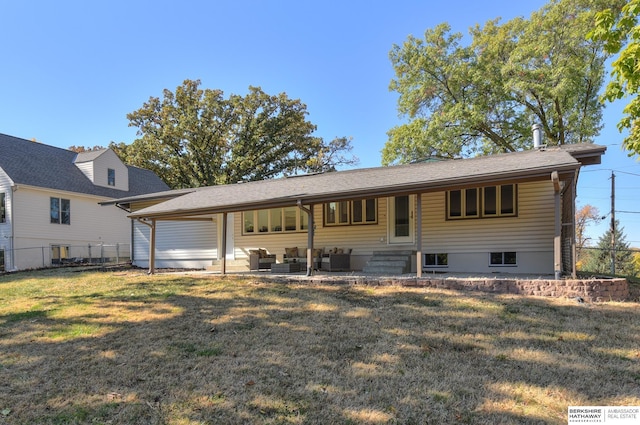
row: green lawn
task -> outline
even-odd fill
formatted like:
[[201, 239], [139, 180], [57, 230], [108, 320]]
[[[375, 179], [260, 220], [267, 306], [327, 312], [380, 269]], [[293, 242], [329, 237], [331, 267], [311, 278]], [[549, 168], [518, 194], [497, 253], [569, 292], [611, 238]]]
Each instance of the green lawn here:
[[640, 303], [580, 304], [576, 301], [419, 288], [336, 285], [285, 284], [232, 277], [173, 275], [147, 276], [143, 271], [129, 270], [112, 272], [82, 271], [75, 269], [19, 273], [0, 277], [0, 424], [443, 424], [567, 423], [568, 405], [640, 405]]

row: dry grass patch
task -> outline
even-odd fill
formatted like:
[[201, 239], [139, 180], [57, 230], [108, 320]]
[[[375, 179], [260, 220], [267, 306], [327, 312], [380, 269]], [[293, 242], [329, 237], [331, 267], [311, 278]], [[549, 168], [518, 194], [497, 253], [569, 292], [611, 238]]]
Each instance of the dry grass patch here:
[[125, 273], [46, 271], [0, 277], [0, 423], [23, 424], [141, 423], [158, 424], [294, 424], [565, 423], [568, 405], [640, 405], [640, 311], [638, 303], [578, 304], [572, 301], [414, 288], [331, 285], [283, 284], [235, 278], [174, 275], [149, 276], [134, 271]]

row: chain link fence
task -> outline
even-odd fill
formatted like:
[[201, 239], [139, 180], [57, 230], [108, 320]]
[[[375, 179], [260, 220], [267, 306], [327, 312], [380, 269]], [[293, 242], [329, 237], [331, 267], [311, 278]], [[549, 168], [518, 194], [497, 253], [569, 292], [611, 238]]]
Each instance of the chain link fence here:
[[577, 250], [577, 268], [579, 273], [585, 275], [614, 276], [631, 278], [635, 280], [640, 280], [640, 249], [634, 248], [623, 249], [619, 248], [614, 250], [595, 247], [583, 247]]
[[130, 244], [126, 243], [105, 244], [101, 243], [95, 244], [90, 243], [83, 245], [52, 245], [35, 247], [17, 248], [13, 250], [7, 249], [0, 251], [0, 272], [6, 271], [55, 267], [68, 267], [82, 265], [107, 265], [126, 264], [131, 262]]

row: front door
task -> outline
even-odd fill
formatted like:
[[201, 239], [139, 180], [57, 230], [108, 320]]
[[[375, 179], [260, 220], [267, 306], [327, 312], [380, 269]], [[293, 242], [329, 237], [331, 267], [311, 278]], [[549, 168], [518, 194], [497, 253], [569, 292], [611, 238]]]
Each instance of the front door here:
[[414, 209], [415, 201], [413, 195], [406, 195], [402, 196], [394, 197], [389, 198], [389, 244], [413, 244], [415, 235], [414, 226]]

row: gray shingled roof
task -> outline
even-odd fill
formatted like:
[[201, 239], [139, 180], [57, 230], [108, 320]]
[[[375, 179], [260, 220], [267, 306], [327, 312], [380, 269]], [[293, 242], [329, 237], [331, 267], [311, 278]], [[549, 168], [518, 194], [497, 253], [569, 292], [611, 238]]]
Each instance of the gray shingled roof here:
[[93, 161], [103, 154], [103, 153], [107, 151], [107, 149], [98, 149], [100, 150], [89, 151], [77, 153], [77, 154], [76, 158], [74, 162], [77, 164], [78, 163], [90, 162]]
[[[0, 134], [0, 166], [16, 185], [27, 185], [44, 188], [99, 196], [109, 198], [120, 198], [165, 190], [169, 188], [154, 172], [136, 167], [128, 166], [129, 174], [129, 191], [125, 191], [109, 188], [94, 185], [78, 168], [74, 163], [77, 154], [71, 151], [3, 134]], [[100, 155], [102, 151], [94, 154]], [[88, 155], [84, 159], [92, 156]]]
[[[415, 193], [473, 184], [535, 178], [549, 178], [552, 171], [572, 173], [582, 165], [566, 148], [551, 148], [544, 150], [534, 150], [466, 159], [350, 170], [320, 174], [201, 188], [136, 212], [130, 217], [156, 218], [207, 214], [294, 205], [299, 201], [305, 205], [345, 199]], [[595, 145], [583, 148], [576, 145], [573, 149], [583, 154], [587, 151], [599, 157], [606, 148]]]

